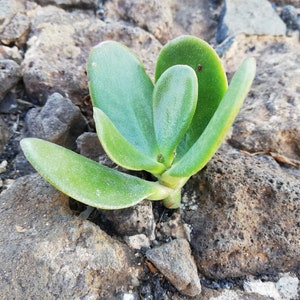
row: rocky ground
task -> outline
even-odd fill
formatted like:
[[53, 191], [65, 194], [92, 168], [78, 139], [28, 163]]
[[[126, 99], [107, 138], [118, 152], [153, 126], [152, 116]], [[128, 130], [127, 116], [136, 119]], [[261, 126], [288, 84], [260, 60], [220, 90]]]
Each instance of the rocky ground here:
[[[216, 299], [300, 299], [300, 57], [299, 31], [300, 27], [300, 0], [251, 0], [247, 1], [219, 0], [169, 0], [165, 1], [109, 0], [0, 0], [0, 166], [1, 184], [0, 209], [0, 299], [7, 299]], [[164, 209], [160, 203], [144, 202], [132, 208], [118, 211], [103, 211], [90, 209], [58, 192], [33, 171], [20, 151], [19, 142], [25, 136], [36, 136], [62, 145], [107, 165], [112, 165], [99, 144], [94, 129], [87, 87], [86, 63], [90, 49], [103, 40], [112, 39], [123, 43], [132, 49], [143, 61], [149, 74], [153, 75], [156, 58], [163, 44], [180, 34], [191, 34], [206, 40], [215, 47], [223, 62], [229, 79], [245, 57], [254, 56], [257, 60], [257, 74], [249, 95], [228, 137], [210, 163], [189, 181], [184, 190], [182, 207], [174, 211]]]

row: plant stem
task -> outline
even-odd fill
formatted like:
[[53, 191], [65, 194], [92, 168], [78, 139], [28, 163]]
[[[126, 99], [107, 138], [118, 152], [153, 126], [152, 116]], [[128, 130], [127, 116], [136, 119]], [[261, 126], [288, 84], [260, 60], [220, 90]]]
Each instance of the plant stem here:
[[164, 199], [163, 200], [163, 205], [168, 208], [171, 209], [175, 209], [179, 208], [181, 200], [181, 189], [178, 189], [176, 190], [166, 198]]

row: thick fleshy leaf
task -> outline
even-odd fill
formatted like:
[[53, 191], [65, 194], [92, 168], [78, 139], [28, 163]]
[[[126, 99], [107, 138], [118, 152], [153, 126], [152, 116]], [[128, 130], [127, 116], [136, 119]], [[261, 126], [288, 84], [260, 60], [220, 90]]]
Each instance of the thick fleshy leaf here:
[[249, 90], [255, 75], [256, 66], [254, 58], [247, 58], [242, 64], [237, 71], [232, 79], [229, 87], [216, 112], [200, 137], [186, 154], [161, 176], [161, 181], [172, 182], [176, 185], [176, 181], [182, 181], [184, 177], [188, 178], [203, 168], [214, 154], [224, 139], [234, 120], [237, 115], [242, 104]]
[[114, 41], [106, 41], [93, 48], [88, 61], [88, 67], [89, 87], [92, 100], [93, 106], [100, 108], [109, 118], [124, 138], [140, 151], [155, 159], [157, 154], [157, 147], [154, 134], [152, 111], [152, 102], [153, 84], [145, 71], [143, 66], [133, 53], [126, 47]]
[[177, 154], [175, 161], [179, 160], [183, 156], [199, 137], [202, 133], [211, 119], [226, 91], [227, 87], [227, 81], [225, 72], [218, 56], [212, 47], [204, 41], [192, 36], [181, 36], [166, 44], [160, 53], [157, 62], [155, 74], [155, 81], [157, 81], [166, 69], [178, 64], [190, 66], [196, 73], [198, 80], [198, 104], [191, 124], [185, 136], [182, 140], [177, 150]]
[[140, 151], [127, 141], [120, 133], [111, 121], [100, 109], [95, 107], [94, 110], [94, 117], [96, 128], [97, 133], [100, 141], [104, 149], [110, 158], [119, 165], [125, 168], [133, 170], [145, 170], [153, 174], [160, 174], [166, 169], [164, 165], [153, 159]]
[[193, 69], [185, 65], [176, 65], [166, 70], [156, 83], [153, 94], [153, 114], [155, 134], [160, 154], [159, 160], [169, 168], [174, 159], [177, 146], [180, 141], [187, 130], [192, 120], [196, 108], [198, 91], [197, 78]]
[[118, 209], [131, 206], [141, 201], [146, 198], [153, 200], [158, 200], [169, 196], [169, 190], [155, 182], [149, 182], [139, 178], [122, 173], [99, 164], [98, 163], [55, 144], [35, 138], [28, 138], [21, 141], [21, 146], [27, 159], [42, 176], [60, 191], [81, 202], [94, 207], [105, 209]]

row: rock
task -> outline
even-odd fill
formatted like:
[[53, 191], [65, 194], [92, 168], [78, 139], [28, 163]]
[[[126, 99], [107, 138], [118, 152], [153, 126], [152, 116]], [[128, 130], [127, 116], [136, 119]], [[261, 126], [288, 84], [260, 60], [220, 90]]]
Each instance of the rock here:
[[221, 17], [216, 37], [217, 42], [220, 43], [225, 40], [226, 37], [234, 36], [243, 33], [249, 35], [285, 35], [286, 31], [286, 26], [274, 10], [271, 5], [267, 0], [250, 0], [246, 2], [242, 2], [234, 0], [225, 0], [224, 8]]
[[76, 141], [78, 152], [82, 155], [98, 162], [111, 168], [119, 168], [108, 156], [102, 147], [102, 146], [96, 133], [89, 132], [85, 132], [81, 135], [80, 135]]
[[107, 17], [116, 20], [122, 19], [128, 21], [128, 20], [134, 24], [152, 33], [157, 39], [163, 43], [166, 43], [171, 37], [173, 23], [173, 19], [171, 9], [171, 1], [169, 0], [166, 1], [152, 0], [145, 2], [137, 0], [114, 0], [106, 3]]
[[194, 261], [193, 256], [192, 258], [189, 243], [184, 239], [176, 239], [168, 243], [164, 244], [156, 248], [151, 249], [146, 252], [146, 256], [158, 269], [176, 288], [180, 292], [186, 295], [194, 297], [201, 293], [201, 287], [197, 272], [197, 268]]
[[[150, 34], [139, 28], [113, 22], [109, 23], [105, 23], [93, 16], [88, 17], [84, 14], [68, 12], [52, 6], [38, 8], [32, 12], [32, 23], [30, 37], [27, 44], [28, 48], [25, 54], [24, 60], [22, 64], [23, 78], [26, 90], [30, 98], [43, 104], [46, 100], [48, 96], [54, 92], [58, 92], [68, 97], [76, 104], [81, 104], [84, 98], [88, 93], [87, 89], [88, 85], [86, 73], [86, 64], [91, 48], [100, 42], [109, 39], [115, 40], [123, 43], [139, 54], [139, 58], [145, 63], [147, 70], [152, 70], [150, 74], [152, 77], [157, 54], [161, 46], [159, 42]], [[53, 41], [55, 41], [55, 47], [53, 47]]]
[[25, 45], [30, 28], [30, 19], [23, 13], [19, 12], [15, 15], [14, 15], [10, 22], [4, 29], [0, 35], [0, 41], [5, 45], [11, 45], [13, 44], [21, 48]]
[[263, 297], [268, 297], [275, 300], [280, 300], [282, 299], [277, 289], [276, 288], [275, 283], [271, 282], [263, 282], [260, 280], [252, 280], [254, 281], [245, 282], [244, 286], [244, 290], [249, 293], [255, 293], [265, 296]]
[[[300, 71], [298, 66], [300, 62], [300, 46], [297, 36], [277, 38], [272, 39], [264, 37], [260, 38], [253, 37], [247, 38], [241, 36], [236, 38], [235, 44], [229, 52], [224, 57], [229, 72], [240, 64], [245, 56], [252, 56], [256, 57], [258, 66], [256, 76], [250, 92], [234, 124], [233, 130], [229, 142], [237, 148], [245, 150], [251, 153], [255, 153], [259, 152], [270, 153], [276, 158], [276, 154], [285, 157], [287, 163], [289, 158], [296, 161], [290, 163], [295, 166], [299, 165], [300, 157], [300, 128], [299, 124], [300, 106], [300, 94], [299, 85]], [[241, 49], [239, 53], [247, 53], [242, 56], [237, 54], [236, 49], [236, 45], [240, 45]], [[248, 49], [252, 49], [251, 53]]]
[[129, 247], [133, 249], [137, 249], [139, 250], [142, 248], [149, 248], [150, 246], [150, 241], [149, 239], [146, 235], [142, 234], [138, 234], [134, 235], [125, 237], [125, 240]]
[[1, 6], [0, 15], [0, 32], [2, 32], [10, 21], [10, 20], [15, 14], [24, 9], [25, 5], [25, 0], [0, 0], [0, 8]]
[[298, 222], [300, 212], [299, 201], [300, 193], [299, 172], [294, 174], [279, 166], [271, 156], [262, 155], [258, 156], [251, 156], [243, 154], [224, 144], [204, 170], [187, 183], [187, 190], [190, 184], [190, 189], [195, 189], [197, 185], [199, 189], [198, 200], [199, 206], [198, 210], [184, 211], [184, 221], [192, 226], [191, 244], [197, 265], [201, 273], [210, 278], [228, 278], [254, 274], [283, 272], [292, 271], [299, 272], [300, 261], [299, 252], [299, 242], [300, 230]]
[[10, 136], [9, 131], [9, 129], [5, 122], [3, 120], [1, 116], [0, 118], [0, 155], [2, 154], [5, 146]]
[[5, 60], [0, 60], [0, 103], [1, 103], [6, 95], [18, 82], [21, 78], [20, 66], [14, 61], [12, 60], [3, 59]]
[[290, 274], [283, 274], [283, 275], [275, 284], [276, 287], [283, 299], [296, 299], [299, 294], [298, 292], [299, 288], [299, 280], [297, 277], [289, 275]]
[[265, 297], [269, 297], [275, 300], [283, 300], [281, 299], [289, 300], [298, 299], [299, 293], [298, 295], [298, 290], [299, 280], [297, 277], [291, 276], [287, 273], [282, 275], [277, 282], [264, 282], [260, 280], [256, 280], [253, 278], [249, 278], [245, 281], [244, 286], [244, 290], [249, 293], [254, 293], [259, 294]]
[[300, 3], [299, 0], [270, 0], [270, 2], [276, 4], [277, 6], [292, 5], [299, 8], [300, 7]]
[[72, 8], [87, 9], [96, 8], [99, 1], [97, 0], [36, 0], [37, 3], [44, 6], [49, 5], [54, 5], [66, 8]]
[[33, 108], [27, 113], [26, 120], [26, 124], [28, 131], [28, 135], [31, 136], [41, 138], [58, 144], [71, 149], [76, 149], [76, 139], [86, 128], [87, 123], [85, 119], [78, 108], [70, 100], [57, 93], [55, 93], [49, 97], [45, 105], [41, 108]]
[[129, 208], [117, 210], [100, 210], [101, 218], [105, 218], [110, 222], [111, 226], [115, 232], [122, 236], [130, 236], [138, 234], [143, 234], [151, 240], [155, 239], [154, 232], [155, 225], [154, 218], [152, 208], [152, 202], [147, 200], [140, 202], [139, 204]]
[[141, 269], [136, 263], [134, 256], [129, 250], [127, 246], [112, 239], [94, 224], [76, 217], [70, 210], [68, 206], [68, 197], [54, 189], [39, 176], [36, 174], [18, 179], [9, 189], [0, 195], [0, 209], [1, 213], [0, 226], [0, 260], [1, 266], [0, 275], [0, 299], [116, 299], [115, 295], [121, 290], [123, 293], [132, 289], [138, 282], [138, 278], [141, 274]]
[[20, 64], [23, 58], [22, 57], [20, 52], [16, 46], [11, 47], [0, 45], [0, 60], [6, 60], [4, 59], [13, 60], [17, 63]]
[[175, 37], [184, 34], [193, 35], [208, 41], [212, 40], [214, 38], [217, 25], [214, 14], [216, 10], [211, 8], [211, 1], [185, 0], [186, 1], [178, 0], [173, 0], [171, 6], [173, 17], [173, 37]]
[[282, 8], [280, 15], [281, 18], [285, 23], [288, 29], [293, 30], [300, 30], [300, 17], [298, 17], [298, 15], [300, 12], [298, 13], [297, 9], [293, 6], [291, 5], [287, 5], [283, 7]]

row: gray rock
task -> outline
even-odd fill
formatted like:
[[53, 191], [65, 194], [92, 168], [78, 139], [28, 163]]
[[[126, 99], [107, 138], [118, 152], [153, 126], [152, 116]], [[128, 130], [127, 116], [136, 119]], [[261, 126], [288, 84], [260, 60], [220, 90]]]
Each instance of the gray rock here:
[[119, 235], [124, 236], [130, 236], [138, 234], [145, 234], [150, 240], [154, 240], [155, 236], [154, 235], [155, 224], [154, 217], [152, 209], [152, 202], [147, 200], [146, 200], [133, 207], [128, 208], [119, 210], [101, 210], [102, 219], [104, 217], [110, 222], [112, 227]]
[[300, 8], [300, 4], [299, 0], [270, 0], [270, 2], [275, 4], [279, 6], [289, 5], [293, 5], [294, 6]]
[[85, 9], [92, 8], [96, 8], [99, 1], [97, 0], [37, 0], [34, 2], [36, 2], [41, 5], [54, 5], [66, 8], [76, 8]]
[[[24, 84], [27, 92], [30, 97], [42, 103], [46, 101], [47, 97], [54, 92], [58, 92], [70, 98], [76, 104], [81, 104], [88, 91], [87, 89], [88, 85], [86, 73], [86, 64], [91, 48], [100, 42], [108, 39], [112, 39], [123, 43], [138, 53], [141, 60], [145, 63], [147, 70], [151, 70], [153, 74], [156, 57], [161, 45], [152, 35], [139, 28], [126, 25], [119, 23], [105, 23], [93, 16], [88, 16], [77, 12], [71, 13], [52, 6], [49, 6], [36, 9], [32, 12], [31, 27], [30, 38], [27, 43], [28, 47], [22, 64]], [[55, 41], [55, 47], [53, 47], [53, 41]]]
[[283, 7], [281, 11], [280, 16], [285, 23], [288, 29], [293, 30], [300, 30], [300, 16], [297, 15], [300, 14], [294, 6], [290, 5], [287, 5]]
[[230, 139], [230, 143], [236, 147], [252, 153], [262, 152], [271, 154], [280, 159], [280, 155], [296, 161], [290, 163], [295, 166], [299, 166], [300, 156], [300, 122], [299, 118], [300, 114], [300, 97], [299, 82], [300, 74], [298, 65], [300, 64], [300, 45], [296, 36], [291, 37], [273, 38], [246, 38], [242, 36], [236, 39], [236, 44], [232, 51], [228, 52], [225, 59], [228, 64], [240, 64], [243, 58], [237, 54], [235, 47], [238, 45], [243, 45], [240, 53], [247, 53], [247, 49], [254, 47], [254, 51], [249, 55], [256, 57], [258, 66], [256, 76], [250, 92], [234, 124], [233, 130]]
[[241, 33], [249, 35], [285, 35], [286, 31], [286, 26], [274, 10], [271, 5], [267, 0], [251, 0], [242, 2], [234, 0], [225, 0], [225, 4], [219, 25], [216, 37], [217, 42], [220, 43], [225, 40], [226, 37], [234, 36]]
[[138, 276], [142, 274], [140, 267], [136, 264], [134, 255], [130, 253], [128, 247], [112, 239], [94, 224], [74, 216], [68, 206], [68, 198], [49, 185], [37, 174], [18, 179], [9, 189], [0, 195], [0, 209], [1, 213], [0, 226], [0, 261], [1, 265], [0, 274], [0, 299], [115, 299], [116, 292], [127, 291], [137, 284]]
[[23, 59], [21, 54], [19, 50], [16, 46], [11, 47], [0, 45], [0, 60], [8, 59], [9, 60], [13, 60], [17, 63], [20, 64], [22, 60]]
[[1, 33], [10, 21], [11, 17], [12, 19], [14, 15], [25, 8], [25, 0], [0, 0], [0, 8], [1, 6], [0, 15], [0, 31]]
[[29, 136], [41, 138], [58, 144], [68, 148], [76, 149], [76, 139], [86, 128], [87, 123], [85, 119], [78, 108], [70, 100], [57, 93], [55, 93], [49, 97], [45, 105], [41, 108], [34, 108], [29, 111], [26, 116], [26, 124]]
[[122, 20], [130, 21], [136, 25], [150, 32], [159, 40], [163, 43], [165, 43], [170, 40], [172, 31], [173, 23], [173, 19], [171, 9], [171, 1], [169, 0], [162, 1], [156, 0], [150, 0], [146, 2], [141, 1], [137, 0], [113, 0], [106, 3], [107, 17], [116, 20], [124, 19]]
[[300, 229], [298, 225], [300, 210], [299, 204], [300, 194], [300, 175], [293, 175], [278, 165], [272, 157], [262, 155], [253, 157], [243, 154], [224, 144], [220, 150], [208, 164], [206, 169], [189, 181], [187, 187], [199, 185], [198, 198], [199, 206], [197, 210], [185, 211], [184, 220], [192, 226], [191, 244], [199, 271], [210, 278], [217, 278], [236, 277], [253, 274], [293, 271], [299, 272], [300, 261], [299, 252], [299, 243]]
[[287, 273], [285, 274], [280, 274], [280, 278], [277, 282], [263, 281], [259, 279], [255, 279], [252, 277], [248, 278], [244, 283], [244, 290], [248, 293], [254, 293], [259, 294], [265, 297], [268, 297], [275, 300], [291, 300], [298, 299], [299, 293], [298, 295], [299, 280], [298, 278]]
[[5, 59], [6, 60], [0, 60], [0, 102], [2, 102], [7, 93], [16, 85], [21, 78], [20, 66], [14, 61]]
[[8, 140], [10, 135], [9, 133], [9, 129], [5, 122], [3, 120], [1, 116], [0, 119], [0, 153], [1, 155], [3, 151], [6, 143], [7, 143]]
[[81, 135], [80, 135], [76, 141], [78, 150], [78, 152], [82, 155], [98, 162], [111, 168], [119, 168], [108, 156], [104, 150], [102, 146], [96, 133], [88, 132], [86, 132]]
[[171, 243], [164, 244], [156, 248], [151, 249], [146, 252], [146, 256], [171, 283], [175, 286], [177, 290], [186, 295], [192, 296], [193, 297], [199, 295], [201, 291], [200, 279], [198, 278], [197, 269], [193, 258], [191, 254], [189, 243], [184, 239], [177, 239], [170, 242]]
[[12, 44], [16, 45], [20, 48], [22, 48], [26, 43], [30, 28], [30, 19], [25, 13], [19, 12], [17, 14], [13, 16], [9, 23], [0, 34], [0, 41], [5, 45], [12, 45]]

